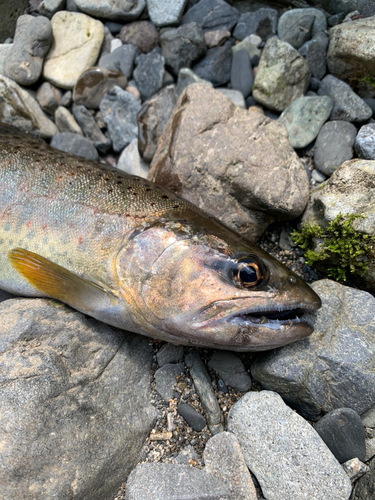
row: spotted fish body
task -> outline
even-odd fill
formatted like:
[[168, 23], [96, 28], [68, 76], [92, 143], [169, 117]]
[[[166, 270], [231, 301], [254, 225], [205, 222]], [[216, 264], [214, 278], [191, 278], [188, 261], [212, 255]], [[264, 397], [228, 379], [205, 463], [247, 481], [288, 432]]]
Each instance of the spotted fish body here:
[[39, 297], [52, 297], [100, 320], [121, 328], [179, 344], [200, 345], [237, 350], [262, 350], [282, 345], [310, 334], [312, 329], [301, 316], [303, 312], [312, 312], [320, 306], [320, 299], [303, 281], [277, 261], [186, 201], [146, 180], [125, 174], [115, 169], [54, 150], [40, 140], [4, 126], [0, 126], [0, 288], [19, 295]]

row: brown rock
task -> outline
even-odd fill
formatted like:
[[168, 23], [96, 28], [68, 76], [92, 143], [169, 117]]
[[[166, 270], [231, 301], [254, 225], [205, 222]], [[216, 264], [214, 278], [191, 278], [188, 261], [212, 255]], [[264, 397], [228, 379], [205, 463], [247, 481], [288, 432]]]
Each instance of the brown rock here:
[[131, 44], [139, 48], [143, 53], [147, 53], [157, 46], [159, 42], [159, 34], [157, 29], [151, 22], [147, 21], [137, 21], [128, 24], [123, 27], [120, 32], [120, 38], [123, 44]]
[[204, 34], [204, 39], [206, 44], [208, 48], [210, 48], [223, 45], [225, 42], [230, 36], [230, 32], [226, 30], [217, 30], [215, 31], [209, 31], [205, 33]]
[[302, 213], [308, 201], [309, 186], [306, 171], [289, 143], [286, 128], [258, 112], [251, 112], [237, 107], [220, 93], [201, 84], [192, 84], [182, 93], [162, 133], [151, 167], [149, 179], [174, 191], [217, 217], [223, 222], [253, 241], [275, 220], [286, 220], [296, 217]]

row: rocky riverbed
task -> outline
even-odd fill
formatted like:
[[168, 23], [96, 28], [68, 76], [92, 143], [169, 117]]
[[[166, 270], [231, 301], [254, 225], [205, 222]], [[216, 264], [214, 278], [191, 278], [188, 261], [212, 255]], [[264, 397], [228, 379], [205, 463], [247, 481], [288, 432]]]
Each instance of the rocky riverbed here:
[[[325, 228], [341, 214], [353, 216], [353, 228], [366, 242], [375, 237], [375, 4], [372, 0], [304, 1], [145, 0], [113, 2], [98, 0], [15, 0], [9, 16], [0, 21], [0, 120], [43, 138], [54, 147], [153, 180], [195, 203], [281, 260], [312, 285], [324, 306], [311, 317], [316, 330], [309, 338], [263, 354], [191, 349], [151, 340], [109, 327], [52, 300], [1, 297], [0, 312], [0, 482], [4, 500], [94, 499], [99, 500], [167, 499], [368, 500], [375, 496], [375, 260], [368, 257], [339, 283], [327, 279], [327, 272], [306, 265], [306, 255], [291, 241], [290, 231], [310, 223]], [[314, 238], [314, 251], [321, 249], [322, 239]], [[342, 264], [337, 260], [330, 264], [337, 270]], [[8, 22], [17, 16], [16, 27]]]

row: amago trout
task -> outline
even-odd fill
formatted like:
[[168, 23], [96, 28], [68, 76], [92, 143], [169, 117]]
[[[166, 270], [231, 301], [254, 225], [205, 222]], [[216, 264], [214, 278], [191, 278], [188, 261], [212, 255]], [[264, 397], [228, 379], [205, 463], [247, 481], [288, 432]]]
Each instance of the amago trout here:
[[194, 345], [241, 351], [254, 351], [271, 349], [308, 336], [313, 330], [303, 314], [319, 309], [321, 302], [315, 292], [296, 275], [275, 259], [188, 202], [146, 180], [125, 174], [117, 170], [52, 149], [40, 140], [11, 128], [0, 125], [0, 288], [18, 295], [55, 298], [92, 317], [120, 328], [177, 344]]

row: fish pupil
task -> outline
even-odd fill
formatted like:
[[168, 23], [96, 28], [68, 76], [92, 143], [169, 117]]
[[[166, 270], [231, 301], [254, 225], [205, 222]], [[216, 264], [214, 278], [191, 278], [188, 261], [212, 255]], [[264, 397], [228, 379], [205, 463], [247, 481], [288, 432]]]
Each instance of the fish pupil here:
[[251, 266], [247, 265], [246, 267], [242, 267], [242, 268], [239, 273], [239, 277], [240, 279], [244, 284], [256, 282], [257, 280], [257, 273], [255, 269]]

